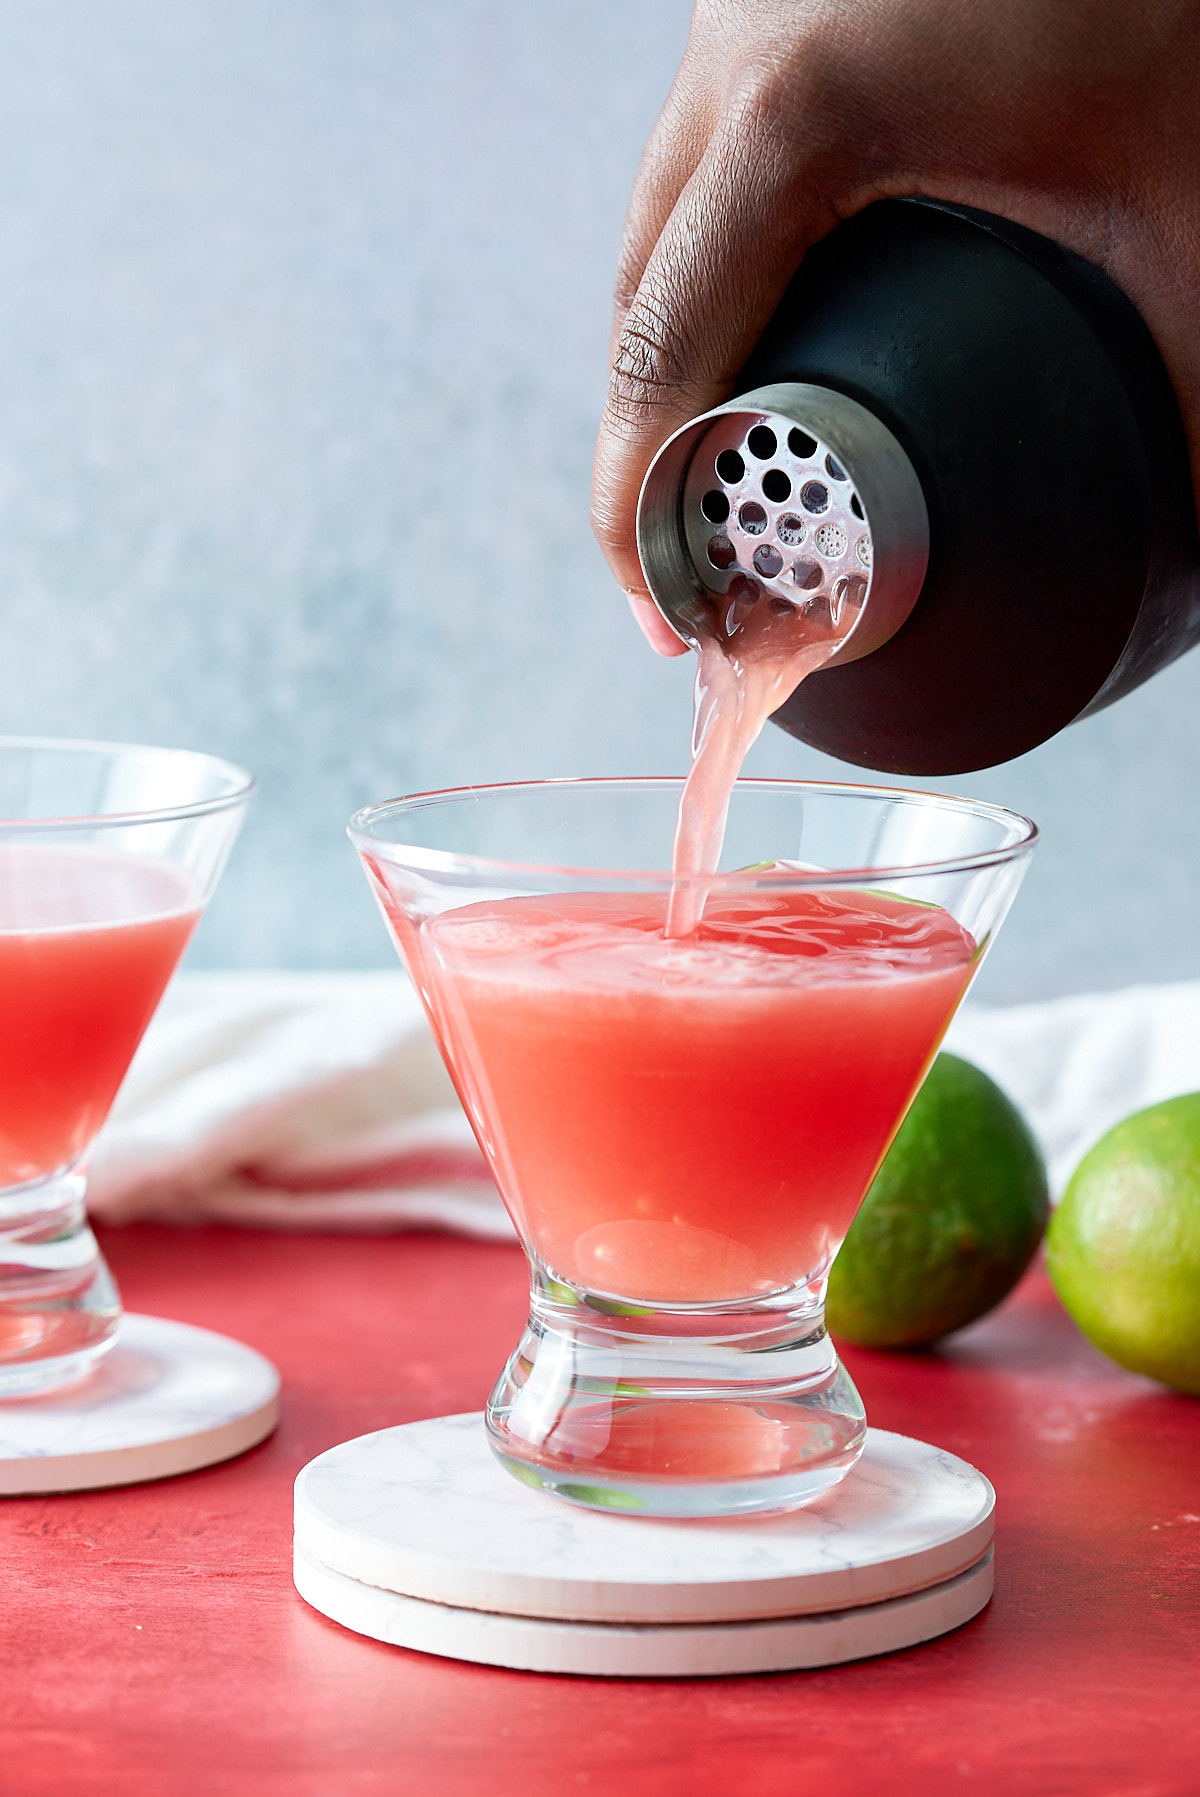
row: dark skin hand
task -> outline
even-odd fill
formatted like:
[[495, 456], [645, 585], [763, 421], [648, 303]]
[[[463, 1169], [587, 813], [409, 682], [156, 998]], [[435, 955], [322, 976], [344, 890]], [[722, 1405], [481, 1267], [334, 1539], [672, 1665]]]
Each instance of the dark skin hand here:
[[602, 548], [650, 643], [665, 655], [685, 652], [646, 596], [633, 535], [640, 481], [659, 445], [685, 421], [730, 397], [736, 377], [806, 251], [839, 222], [879, 198], [919, 193], [991, 211], [1051, 237], [1104, 269], [1138, 306], [1164, 357], [1183, 414], [1200, 504], [1200, 0], [1002, 0], [696, 0], [687, 52], [639, 166], [617, 276], [610, 385], [594, 466], [593, 523]]

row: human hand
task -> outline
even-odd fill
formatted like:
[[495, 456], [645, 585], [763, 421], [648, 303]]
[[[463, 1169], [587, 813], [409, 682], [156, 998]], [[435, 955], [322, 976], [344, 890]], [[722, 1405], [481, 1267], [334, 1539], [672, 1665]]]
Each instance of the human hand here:
[[648, 597], [636, 550], [634, 523], [640, 484], [657, 448], [678, 426], [731, 396], [734, 381], [807, 249], [838, 223], [880, 197], [920, 194], [981, 208], [1038, 231], [1100, 266], [1132, 298], [1157, 341], [1179, 400], [1200, 489], [1200, 0], [1009, 0], [999, 7], [954, 0], [696, 0], [687, 51], [638, 170], [618, 267], [608, 396], [596, 454], [592, 524], [648, 640], [663, 654], [685, 652]]

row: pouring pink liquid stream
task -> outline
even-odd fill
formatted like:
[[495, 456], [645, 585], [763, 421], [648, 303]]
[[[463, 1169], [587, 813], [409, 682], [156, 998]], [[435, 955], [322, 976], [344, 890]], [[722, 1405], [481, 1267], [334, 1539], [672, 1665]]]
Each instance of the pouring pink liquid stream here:
[[[811, 602], [803, 610], [782, 599], [757, 596], [753, 582], [737, 577], [722, 602], [714, 633], [703, 639], [698, 650], [692, 744], [692, 766], [680, 803], [673, 853], [673, 873], [683, 879], [717, 871], [730, 797], [745, 757], [771, 714], [836, 651], [858, 611], [834, 618], [827, 601]], [[686, 936], [697, 926], [703, 905], [703, 890], [684, 883], [673, 890], [668, 913], [667, 935]]]

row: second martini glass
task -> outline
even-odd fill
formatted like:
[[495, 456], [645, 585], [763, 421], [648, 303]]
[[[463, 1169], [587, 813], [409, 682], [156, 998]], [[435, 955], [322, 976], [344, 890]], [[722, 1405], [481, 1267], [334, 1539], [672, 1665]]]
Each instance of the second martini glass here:
[[582, 1505], [659, 1516], [709, 1516], [791, 1508], [844, 1478], [865, 1443], [864, 1408], [824, 1329], [824, 1294], [832, 1259], [1017, 889], [1037, 833], [1028, 821], [988, 804], [886, 789], [742, 780], [731, 803], [723, 872], [699, 882], [700, 927], [675, 940], [664, 932], [673, 879], [655, 864], [670, 836], [681, 782], [610, 780], [467, 789], [400, 800], [359, 813], [350, 828], [393, 935], [426, 1005], [443, 1054], [532, 1264], [531, 1319], [487, 1406], [492, 1448], [516, 1477]]
[[114, 1344], [120, 1316], [119, 1298], [84, 1211], [87, 1156], [159, 1000], [208, 901], [238, 829], [253, 782], [243, 770], [207, 755], [148, 747], [0, 737], [0, 1398], [41, 1393], [83, 1377]]

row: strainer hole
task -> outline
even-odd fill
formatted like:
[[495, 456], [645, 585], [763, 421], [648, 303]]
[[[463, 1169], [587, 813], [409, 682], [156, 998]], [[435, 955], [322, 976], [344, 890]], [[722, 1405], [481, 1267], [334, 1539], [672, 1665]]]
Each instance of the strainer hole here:
[[727, 495], [719, 489], [713, 489], [706, 493], [701, 501], [701, 511], [706, 520], [713, 524], [723, 524], [729, 516], [730, 507]]
[[825, 467], [831, 478], [839, 482], [844, 481], [848, 478], [844, 469], [830, 453], [825, 456]]
[[783, 503], [791, 496], [792, 484], [786, 473], [780, 469], [771, 469], [763, 476], [762, 489], [767, 499], [774, 503]]
[[818, 514], [825, 511], [829, 504], [829, 490], [819, 481], [808, 481], [803, 487], [800, 495], [803, 506], [811, 513]]
[[815, 538], [816, 546], [821, 555], [835, 561], [845, 554], [847, 546], [847, 535], [837, 523], [830, 521], [823, 525], [817, 530]]
[[720, 534], [714, 536], [709, 540], [706, 551], [709, 562], [716, 568], [724, 570], [733, 566], [736, 560], [736, 549], [727, 536]]
[[850, 508], [854, 516], [860, 520], [864, 520], [864, 514], [862, 506], [857, 494], [852, 494], [850, 502]]
[[810, 560], [801, 560], [796, 563], [792, 574], [797, 585], [806, 590], [815, 590], [823, 584], [824, 574], [819, 564]]
[[728, 485], [735, 485], [743, 479], [745, 472], [745, 465], [741, 456], [736, 450], [726, 449], [717, 457], [715, 467], [718, 477]]
[[755, 457], [761, 460], [768, 460], [775, 455], [777, 448], [777, 439], [774, 432], [766, 425], [758, 425], [751, 430], [747, 438], [747, 446]]
[[781, 516], [777, 521], [776, 534], [779, 541], [790, 547], [798, 546], [803, 542], [807, 533], [807, 527], [803, 519], [796, 515], [789, 513]]
[[773, 578], [779, 574], [783, 567], [783, 558], [779, 550], [772, 544], [762, 544], [754, 553], [753, 560], [756, 570], [765, 578]]
[[792, 454], [802, 460], [811, 459], [816, 453], [818, 446], [817, 441], [807, 433], [798, 428], [792, 428], [788, 436], [788, 446]]
[[748, 501], [739, 508], [738, 519], [741, 526], [749, 535], [760, 535], [765, 530], [767, 522], [767, 514], [764, 508], [756, 502]]

